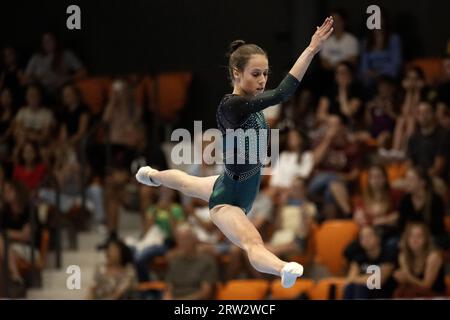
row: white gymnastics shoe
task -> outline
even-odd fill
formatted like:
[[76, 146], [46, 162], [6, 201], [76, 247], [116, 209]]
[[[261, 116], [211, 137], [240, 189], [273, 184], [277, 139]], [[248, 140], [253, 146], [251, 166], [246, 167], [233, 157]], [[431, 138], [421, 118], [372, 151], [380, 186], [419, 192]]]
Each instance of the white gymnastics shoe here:
[[296, 282], [296, 278], [302, 276], [303, 274], [303, 270], [304, 270], [303, 266], [298, 263], [294, 262], [290, 262], [285, 265], [281, 271], [281, 279], [282, 285], [284, 288], [288, 288], [292, 287], [295, 283]]
[[148, 186], [157, 187], [161, 185], [161, 183], [158, 183], [151, 179], [151, 174], [158, 171], [159, 170], [154, 169], [149, 166], [144, 166], [146, 167], [141, 167], [136, 174], [135, 178], [136, 176], [137, 181]]

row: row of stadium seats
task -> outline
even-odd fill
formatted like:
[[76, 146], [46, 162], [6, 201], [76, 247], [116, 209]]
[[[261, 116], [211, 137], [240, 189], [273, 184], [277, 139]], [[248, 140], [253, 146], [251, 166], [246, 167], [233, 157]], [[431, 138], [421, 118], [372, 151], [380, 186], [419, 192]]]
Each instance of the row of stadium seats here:
[[[189, 89], [192, 79], [192, 74], [189, 72], [172, 72], [170, 73], [162, 73], [155, 76], [151, 76], [147, 75], [142, 77], [134, 76], [129, 76], [130, 83], [134, 84], [132, 88], [136, 106], [141, 107], [148, 107], [159, 114], [163, 119], [168, 121], [172, 120], [180, 109], [185, 106], [188, 97]], [[79, 80], [76, 84], [80, 91], [84, 101], [93, 114], [100, 114], [105, 106], [112, 86], [113, 78], [109, 77], [100, 76], [98, 77], [90, 77]]]
[[[309, 279], [299, 279], [294, 286], [287, 289], [282, 287], [279, 279], [271, 281], [259, 279], [244, 279], [227, 281], [227, 283], [218, 285], [216, 292], [216, 300], [261, 300], [269, 298], [274, 299], [281, 299], [285, 300], [307, 298], [305, 299], [317, 300], [342, 299], [346, 280], [342, 277], [330, 277], [316, 281]], [[141, 283], [139, 287], [139, 291], [145, 291], [152, 290], [161, 291], [165, 289], [166, 284], [161, 281], [152, 281]], [[450, 275], [446, 276], [447, 291], [446, 295], [450, 297]]]

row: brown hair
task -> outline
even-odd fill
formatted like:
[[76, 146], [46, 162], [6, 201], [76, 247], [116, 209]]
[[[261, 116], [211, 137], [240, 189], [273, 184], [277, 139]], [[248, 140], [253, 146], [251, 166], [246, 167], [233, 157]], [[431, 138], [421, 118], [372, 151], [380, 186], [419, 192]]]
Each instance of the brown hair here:
[[405, 260], [408, 267], [411, 272], [413, 272], [414, 254], [408, 244], [408, 239], [410, 235], [413, 228], [418, 227], [423, 231], [425, 239], [423, 250], [426, 257], [435, 249], [429, 228], [424, 223], [416, 222], [411, 222], [413, 223], [408, 223], [402, 236], [400, 243], [400, 249], [402, 254], [404, 254]]
[[[374, 164], [370, 165], [367, 172], [368, 172], [372, 169], [375, 169], [380, 170], [385, 180], [385, 182], [382, 188], [383, 190], [382, 189], [381, 199], [375, 199], [375, 193], [369, 183], [367, 185], [363, 192], [364, 201], [370, 202], [371, 201], [381, 201], [384, 203], [390, 203], [390, 187], [386, 170], [383, 165], [377, 164]], [[391, 205], [389, 205], [388, 208], [389, 210]]]
[[423, 214], [424, 220], [427, 224], [427, 225], [431, 225], [432, 215], [432, 199], [434, 191], [433, 183], [431, 178], [426, 170], [420, 167], [416, 166], [413, 167], [409, 169], [414, 172], [420, 180], [422, 180], [424, 184], [424, 187], [426, 195], [425, 202], [423, 210]]
[[229, 49], [227, 56], [229, 60], [228, 65], [228, 69], [229, 73], [228, 75], [232, 84], [234, 80], [233, 73], [233, 69], [235, 68], [239, 70], [239, 71], [243, 71], [248, 62], [252, 55], [259, 54], [263, 55], [267, 57], [267, 53], [263, 49], [258, 46], [254, 44], [247, 44], [242, 40], [235, 40], [230, 44]]

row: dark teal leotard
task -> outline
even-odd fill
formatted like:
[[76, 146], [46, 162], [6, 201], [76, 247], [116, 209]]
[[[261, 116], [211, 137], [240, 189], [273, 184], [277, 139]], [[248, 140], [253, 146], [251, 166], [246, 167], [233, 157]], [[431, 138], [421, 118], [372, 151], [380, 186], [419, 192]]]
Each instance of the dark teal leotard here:
[[[264, 135], [264, 130], [269, 131], [269, 127], [261, 111], [267, 107], [287, 101], [294, 93], [300, 82], [294, 77], [289, 72], [277, 88], [249, 97], [232, 94], [225, 95], [219, 104], [216, 115], [217, 124], [222, 133], [223, 145], [223, 155], [225, 170], [216, 180], [209, 201], [209, 209], [219, 204], [228, 204], [240, 207], [247, 215], [259, 191], [261, 176], [262, 160], [259, 156], [262, 146], [268, 146], [268, 142], [263, 144], [269, 135]], [[232, 138], [233, 134], [228, 129], [240, 129], [241, 134], [234, 133], [238, 138]], [[263, 150], [263, 155], [268, 150]], [[233, 139], [235, 144], [231, 143]]]

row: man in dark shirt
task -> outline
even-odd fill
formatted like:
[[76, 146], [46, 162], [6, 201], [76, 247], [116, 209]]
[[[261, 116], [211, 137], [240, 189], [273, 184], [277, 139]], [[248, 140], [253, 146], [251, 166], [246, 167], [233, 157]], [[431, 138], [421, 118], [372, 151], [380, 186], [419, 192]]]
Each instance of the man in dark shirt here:
[[417, 123], [418, 127], [415, 133], [408, 140], [407, 154], [410, 165], [418, 166], [427, 171], [430, 176], [435, 177], [446, 178], [445, 175], [449, 167], [449, 136], [448, 132], [437, 124], [434, 105], [431, 102], [423, 101], [419, 104], [417, 116]]

